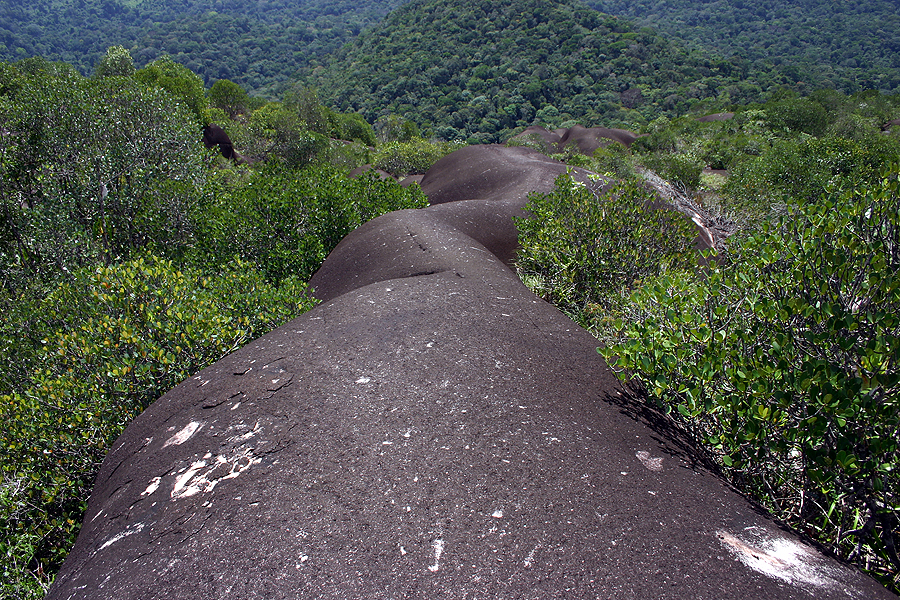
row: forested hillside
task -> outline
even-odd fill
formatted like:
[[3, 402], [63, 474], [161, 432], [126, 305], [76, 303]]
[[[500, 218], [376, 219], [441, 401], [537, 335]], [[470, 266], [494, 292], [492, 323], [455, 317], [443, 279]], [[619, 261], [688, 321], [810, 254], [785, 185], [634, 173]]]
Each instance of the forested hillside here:
[[312, 69], [302, 81], [318, 89], [323, 100], [345, 111], [360, 111], [371, 123], [386, 112], [405, 116], [440, 138], [486, 142], [506, 139], [513, 129], [538, 121], [554, 127], [567, 122], [602, 123], [608, 126], [631, 125], [647, 121], [667, 111], [683, 111], [696, 100], [724, 97], [736, 101], [758, 97], [764, 88], [784, 82], [761, 73], [757, 82], [731, 62], [689, 52], [650, 29], [639, 29], [623, 20], [596, 13], [577, 0], [502, 0], [498, 2], [415, 0], [392, 12], [385, 20], [330, 57], [324, 66]]
[[[241, 2], [237, 0], [38, 0], [26, 3], [0, 0], [0, 60], [14, 60], [34, 55], [67, 62], [87, 75], [108, 46], [121, 45], [130, 50], [139, 68], [165, 53], [199, 74], [208, 86], [218, 79], [231, 79], [257, 95], [278, 97], [299, 70], [332, 53], [407, 0], [371, 0], [356, 2], [319, 0], [298, 2], [283, 0]], [[640, 26], [652, 27], [668, 40], [699, 52], [698, 64], [717, 63], [717, 56], [726, 58], [730, 68], [726, 75], [751, 76], [764, 89], [771, 85], [785, 85], [803, 93], [825, 86], [851, 93], [863, 89], [895, 90], [900, 84], [900, 17], [895, 3], [884, 0], [854, 4], [813, 0], [783, 4], [772, 0], [750, 4], [735, 0], [718, 0], [714, 2], [590, 0], [589, 6], [638, 24], [623, 33], [637, 33]], [[529, 26], [523, 30], [508, 16], [533, 11], [527, 4], [485, 3], [491, 26], [478, 31], [508, 35], [545, 36], [547, 31]], [[438, 17], [459, 27], [480, 15], [481, 5], [446, 3]], [[423, 21], [406, 24], [419, 28], [418, 35], [447, 34], [455, 47], [454, 30], [430, 24], [428, 3], [415, 2], [408, 10], [425, 10]], [[402, 30], [403, 22], [394, 22], [386, 31], [396, 37]], [[498, 49], [511, 54], [528, 49], [518, 45]], [[666, 49], [655, 48], [658, 59], [666, 63]], [[557, 17], [548, 14], [540, 21], [549, 25]], [[744, 97], [740, 90], [729, 90], [737, 101]], [[373, 50], [363, 42], [355, 54]], [[554, 32], [556, 37], [570, 35], [565, 28]], [[655, 63], [643, 61], [649, 71], [659, 68]], [[595, 55], [616, 56], [604, 49]], [[553, 58], [548, 37], [547, 58]], [[503, 7], [498, 18], [489, 14]], [[555, 12], [550, 2], [543, 9]]]
[[282, 0], [244, 2], [236, 0], [40, 0], [24, 3], [13, 0], [0, 0], [0, 60], [12, 60], [38, 55], [48, 59], [66, 61], [87, 75], [110, 45], [121, 45], [130, 50], [138, 66], [143, 66], [165, 53], [199, 74], [208, 86], [218, 79], [229, 79], [262, 94], [278, 89], [312, 58], [332, 52], [404, 0], [329, 1], [321, 0], [298, 2]]
[[600, 11], [620, 16], [684, 41], [690, 47], [715, 52], [727, 58], [746, 60], [755, 70], [769, 68], [785, 76], [797, 90], [802, 92], [822, 87], [835, 88], [850, 93], [865, 89], [896, 90], [900, 85], [900, 8], [896, 2], [887, 0], [868, 0], [864, 2], [836, 2], [832, 0], [759, 0], [752, 2], [741, 0], [588, 0], [588, 4]]

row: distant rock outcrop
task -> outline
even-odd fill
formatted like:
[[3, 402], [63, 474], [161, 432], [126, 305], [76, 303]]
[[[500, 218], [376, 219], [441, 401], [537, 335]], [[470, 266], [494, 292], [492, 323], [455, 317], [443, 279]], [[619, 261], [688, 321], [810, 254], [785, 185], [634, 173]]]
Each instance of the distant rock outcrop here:
[[511, 140], [536, 143], [545, 154], [564, 152], [567, 146], [572, 146], [580, 153], [590, 156], [599, 148], [607, 146], [612, 143], [617, 142], [628, 147], [638, 138], [643, 136], [626, 130], [601, 127], [585, 128], [579, 124], [567, 129], [557, 129], [551, 132], [540, 126], [532, 125], [519, 134], [513, 136]]
[[707, 122], [724, 121], [731, 120], [734, 116], [734, 112], [720, 112], [699, 117], [695, 121], [702, 122]]
[[548, 191], [565, 166], [529, 149], [487, 146], [465, 148], [440, 160], [421, 183], [433, 206], [385, 214], [357, 229], [339, 244], [311, 282], [322, 304], [190, 378], [155, 402], [127, 428], [103, 462], [76, 545], [53, 585], [47, 598], [138, 599], [618, 598], [814, 599], [894, 597], [875, 581], [838, 562], [777, 525], [695, 460], [691, 450], [660, 416], [628, 400], [612, 372], [596, 352], [596, 339], [524, 287], [509, 266], [516, 238], [513, 217], [522, 215], [529, 190]]

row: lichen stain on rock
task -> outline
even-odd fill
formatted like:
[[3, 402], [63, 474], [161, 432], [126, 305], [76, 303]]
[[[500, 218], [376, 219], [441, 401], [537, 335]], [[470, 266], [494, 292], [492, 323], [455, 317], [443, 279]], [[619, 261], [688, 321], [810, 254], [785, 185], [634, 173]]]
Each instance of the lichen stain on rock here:
[[[807, 587], [826, 588], [837, 592], [845, 587], [839, 583], [842, 575], [836, 568], [824, 561], [820, 555], [795, 540], [774, 535], [768, 532], [753, 532], [754, 541], [747, 541], [724, 531], [718, 531], [716, 535], [726, 548], [744, 564], [754, 570], [770, 577], [779, 579], [789, 584]], [[746, 530], [760, 529], [754, 526]]]
[[192, 421], [186, 425], [186, 426], [171, 437], [163, 444], [163, 448], [173, 445], [181, 445], [187, 441], [204, 425], [202, 422]]

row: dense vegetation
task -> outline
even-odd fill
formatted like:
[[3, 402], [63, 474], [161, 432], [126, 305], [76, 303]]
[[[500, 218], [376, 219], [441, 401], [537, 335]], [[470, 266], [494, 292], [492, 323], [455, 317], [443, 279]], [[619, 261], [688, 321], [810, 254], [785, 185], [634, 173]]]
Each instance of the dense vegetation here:
[[416, 122], [422, 130], [447, 140], [462, 139], [471, 142], [505, 141], [512, 131], [537, 121], [551, 127], [578, 122], [632, 126], [649, 121], [659, 114], [684, 112], [693, 101], [725, 95], [735, 101], [758, 97], [765, 88], [783, 81], [758, 73], [758, 80], [739, 74], [732, 63], [686, 52], [650, 29], [638, 29], [627, 22], [595, 12], [576, 0], [503, 0], [499, 2], [460, 0], [449, 4], [435, 0], [414, 0], [391, 13], [386, 19], [333, 55], [325, 66], [311, 68], [304, 83], [317, 88], [324, 101], [343, 111], [359, 111], [371, 122], [390, 112]]
[[[84, 78], [70, 65], [35, 58], [0, 66], [0, 368], [0, 598], [40, 598], [77, 535], [94, 476], [108, 448], [135, 415], [178, 382], [313, 305], [305, 284], [337, 242], [357, 226], [386, 211], [425, 205], [422, 191], [369, 175], [348, 179], [348, 169], [368, 160], [376, 132], [356, 115], [342, 115], [316, 104], [314, 95], [299, 89], [284, 102], [264, 104], [254, 110], [241, 104], [247, 93], [228, 85], [208, 96], [198, 75], [165, 57], [136, 71], [126, 50], [114, 47], [103, 57], [93, 78]], [[253, 167], [228, 162], [201, 144], [201, 126], [214, 116], [228, 126], [258, 161]], [[414, 149], [394, 154], [411, 164], [422, 152]], [[221, 104], [234, 108], [235, 122], [227, 118]]]
[[754, 71], [774, 70], [792, 82], [791, 86], [798, 91], [805, 92], [824, 87], [851, 93], [867, 89], [876, 89], [887, 92], [900, 88], [900, 15], [896, 2], [881, 0], [851, 3], [826, 0], [803, 0], [788, 2], [765, 0], [747, 2], [741, 0], [588, 0], [588, 4], [600, 11], [626, 18], [642, 26], [648, 26], [682, 41], [690, 47], [712, 52]]
[[[121, 45], [129, 50], [140, 68], [166, 53], [199, 75], [207, 87], [220, 79], [230, 79], [260, 97], [279, 98], [302, 70], [307, 85], [317, 85], [319, 75], [329, 104], [339, 105], [344, 58], [333, 61], [327, 57], [351, 40], [355, 48], [340, 56], [363, 57], [358, 84], [371, 91], [400, 76], [408, 80], [403, 89], [381, 91], [393, 112], [430, 126], [432, 88], [442, 88], [436, 107], [449, 95], [455, 105], [486, 95], [493, 87], [470, 79], [492, 80], [506, 92], [521, 88], [527, 93], [506, 93], [502, 105], [469, 107], [477, 115], [459, 114], [454, 125], [438, 118], [438, 125], [453, 125], [463, 139], [506, 123], [510, 106], [531, 102], [534, 111], [547, 109], [547, 124], [556, 124], [556, 110], [578, 119], [599, 115], [626, 124], [641, 124], [651, 108], [682, 113], [686, 102], [727, 94], [732, 101], [756, 98], [773, 86], [788, 86], [803, 93], [826, 86], [850, 93], [869, 88], [890, 91], [900, 85], [897, 8], [888, 0], [853, 4], [808, 0], [788, 5], [772, 2], [749, 4], [734, 0], [710, 2], [594, 1], [587, 3], [603, 12], [637, 22], [613, 25], [601, 15], [585, 22], [585, 6], [579, 2], [432, 3], [416, 1], [366, 38], [355, 38], [407, 0], [240, 2], [236, 0], [36, 0], [28, 3], [0, 0], [0, 61], [39, 56], [68, 62], [87, 75], [108, 46]], [[431, 49], [419, 42], [423, 38], [441, 46], [432, 58], [411, 55]], [[584, 61], [614, 62], [619, 62], [600, 75], [596, 64], [585, 72]], [[590, 34], [601, 23], [619, 36]], [[365, 118], [374, 122], [373, 107], [387, 105], [367, 101]], [[566, 43], [579, 51], [572, 58], [559, 51]], [[385, 53], [373, 39], [379, 39], [400, 54]], [[575, 111], [560, 110], [559, 103], [579, 105]], [[449, 65], [438, 65], [438, 56], [453, 59]], [[449, 73], [428, 71], [434, 66], [445, 67]], [[672, 62], [687, 68], [670, 73]], [[659, 33], [637, 29], [641, 25], [654, 27]], [[644, 107], [638, 114], [617, 110]], [[350, 104], [361, 108], [364, 99], [356, 98]], [[527, 14], [534, 22], [516, 22]], [[629, 69], [625, 59], [639, 59]], [[577, 46], [586, 35], [587, 49]], [[470, 98], [453, 97], [468, 90]], [[480, 65], [493, 72], [474, 71]], [[423, 107], [416, 96], [425, 94]], [[401, 63], [394, 57], [409, 54]]]
[[403, 0], [334, 1], [330, 0], [249, 2], [241, 0], [182, 0], [178, 2], [159, 0], [37, 0], [24, 3], [13, 0], [0, 0], [0, 60], [15, 60], [33, 56], [68, 62], [87, 75], [109, 46], [121, 45], [130, 50], [138, 66], [143, 66], [165, 54], [199, 74], [207, 86], [219, 79], [229, 79], [261, 95], [279, 96], [297, 70], [311, 59], [333, 51], [399, 4]]
[[[631, 149], [599, 149], [593, 157], [559, 154], [576, 165], [624, 177], [624, 183], [601, 199], [564, 176], [553, 193], [532, 196], [530, 208], [538, 218], [521, 222], [519, 269], [525, 282], [598, 336], [602, 354], [640, 398], [665, 411], [738, 488], [788, 524], [808, 534], [898, 590], [900, 505], [900, 317], [900, 132], [883, 133], [878, 125], [900, 112], [900, 97], [868, 92], [850, 96], [822, 91], [809, 98], [790, 97], [740, 110], [732, 120], [704, 123], [691, 118], [659, 119]], [[717, 250], [702, 267], [692, 249], [696, 229], [675, 212], [650, 208], [649, 166], [674, 183], [680, 203], [706, 215], [721, 235]], [[712, 164], [730, 174], [702, 172], [704, 166]]]

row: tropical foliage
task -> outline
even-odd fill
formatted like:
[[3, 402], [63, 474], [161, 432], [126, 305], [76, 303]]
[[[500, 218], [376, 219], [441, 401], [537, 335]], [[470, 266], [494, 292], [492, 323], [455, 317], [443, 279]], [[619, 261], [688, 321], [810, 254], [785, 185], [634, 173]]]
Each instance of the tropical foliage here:
[[110, 46], [121, 45], [130, 51], [139, 68], [167, 54], [196, 73], [207, 86], [220, 79], [228, 79], [262, 95], [278, 96], [297, 69], [337, 48], [400, 4], [404, 0], [314, 0], [310, 1], [272, 0], [264, 3], [235, 0], [185, 0], [175, 3], [163, 0], [63, 0], [35, 0], [24, 3], [13, 0], [0, 0], [0, 60], [15, 60], [35, 56], [64, 61], [75, 66], [82, 74], [89, 74]]
[[[503, 141], [531, 124], [623, 126], [645, 134], [629, 149], [614, 143], [587, 157], [569, 149], [553, 157], [622, 181], [599, 200], [590, 189], [563, 178], [554, 192], [532, 198], [533, 220], [522, 221], [520, 268], [525, 282], [599, 336], [606, 356], [642, 399], [648, 399], [685, 430], [735, 484], [780, 517], [896, 587], [898, 389], [897, 166], [900, 161], [900, 127], [886, 126], [900, 115], [896, 44], [896, 12], [890, 3], [764, 2], [605, 1], [601, 6], [653, 22], [663, 33], [591, 10], [576, 0], [411, 1], [369, 30], [404, 0], [267, 2], [130, 0], [0, 0], [0, 60], [0, 95], [0, 420], [0, 596], [40, 598], [76, 536], [90, 485], [104, 452], [131, 418], [171, 385], [312, 305], [303, 284], [342, 236], [378, 213], [425, 204], [421, 191], [368, 175], [350, 181], [343, 174], [368, 162], [399, 176], [422, 171], [462, 143]], [[658, 208], [646, 182], [659, 183], [706, 220], [718, 237], [717, 252], [697, 267], [692, 225], [676, 213]], [[237, 164], [202, 146], [201, 126], [221, 124], [242, 156]], [[696, 117], [728, 110], [710, 123]]]
[[872, 0], [862, 3], [844, 3], [825, 0], [803, 0], [786, 3], [773, 0], [762, 0], [750, 3], [742, 0], [720, 0], [699, 2], [691, 0], [588, 0], [588, 4], [600, 11], [620, 16], [683, 41], [688, 46], [713, 52], [733, 62], [745, 71], [772, 70], [789, 80], [796, 91], [807, 92], [821, 88], [831, 88], [853, 93], [867, 89], [894, 91], [900, 86], [900, 17], [896, 4], [885, 0]]
[[732, 64], [688, 53], [651, 30], [636, 28], [628, 22], [595, 12], [575, 0], [544, 2], [533, 0], [508, 0], [487, 3], [476, 0], [459, 0], [451, 4], [430, 0], [415, 0], [392, 12], [385, 20], [333, 55], [325, 66], [311, 68], [304, 80], [319, 89], [322, 99], [343, 111], [360, 111], [371, 123], [389, 112], [414, 121], [422, 131], [449, 141], [489, 142], [505, 140], [513, 130], [537, 122], [553, 128], [563, 124], [604, 122], [608, 125], [641, 123], [662, 110], [684, 110], [694, 100], [717, 97], [727, 90], [735, 99], [754, 97], [761, 92], [760, 82], [730, 76]]

